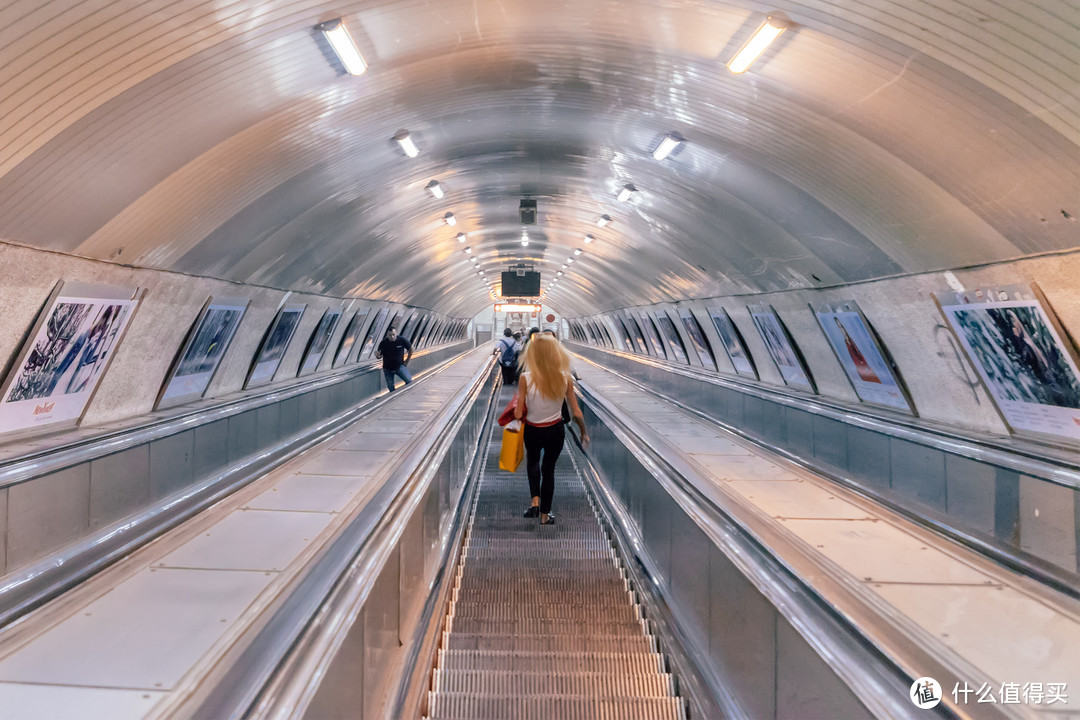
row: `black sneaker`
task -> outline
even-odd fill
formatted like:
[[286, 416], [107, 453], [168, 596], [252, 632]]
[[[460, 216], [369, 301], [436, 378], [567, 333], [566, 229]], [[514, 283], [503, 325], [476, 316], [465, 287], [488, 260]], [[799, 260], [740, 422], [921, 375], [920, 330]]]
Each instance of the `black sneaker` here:
[[549, 513], [546, 520], [542, 519], [540, 524], [545, 525], [554, 525], [556, 521], [555, 516]]
[[528, 518], [537, 518], [540, 514], [538, 506], [531, 506], [523, 513], [523, 517]]

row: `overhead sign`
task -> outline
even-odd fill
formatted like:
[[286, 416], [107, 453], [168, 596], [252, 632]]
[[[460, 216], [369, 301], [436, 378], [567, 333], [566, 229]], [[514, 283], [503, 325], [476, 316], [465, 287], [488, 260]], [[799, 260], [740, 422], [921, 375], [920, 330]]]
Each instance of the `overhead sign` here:
[[493, 306], [496, 312], [528, 312], [533, 313], [541, 311], [541, 304], [525, 304], [503, 303], [497, 303]]

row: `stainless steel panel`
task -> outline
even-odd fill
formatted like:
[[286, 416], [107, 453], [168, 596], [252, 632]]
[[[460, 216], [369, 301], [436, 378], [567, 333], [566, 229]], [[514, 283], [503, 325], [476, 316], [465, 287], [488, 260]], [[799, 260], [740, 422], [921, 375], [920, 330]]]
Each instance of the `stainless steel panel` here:
[[147, 715], [151, 709], [165, 694], [158, 692], [102, 688], [85, 688], [50, 685], [33, 685], [0, 682], [0, 718], [11, 720], [18, 718], [78, 718], [82, 720], [139, 720]]
[[762, 438], [781, 445], [787, 443], [787, 417], [786, 408], [778, 404], [769, 402], [762, 402]]
[[148, 504], [150, 500], [150, 458], [149, 447], [144, 445], [98, 459], [90, 462], [90, 484], [89, 529], [95, 530], [127, 516]]
[[170, 495], [190, 485], [193, 481], [195, 435], [196, 430], [189, 430], [153, 442], [149, 445], [150, 463], [150, 481], [152, 498], [156, 500]]
[[1019, 490], [1020, 476], [1018, 472], [1002, 468], [997, 468], [995, 482], [994, 532], [997, 539], [1017, 548], [1020, 542], [1020, 494]]
[[944, 455], [942, 451], [897, 438], [890, 438], [890, 447], [892, 488], [895, 493], [900, 494], [942, 512], [946, 510], [945, 466]]
[[282, 510], [296, 512], [320, 512], [325, 513], [340, 512], [371, 483], [371, 479], [366, 477], [313, 475], [305, 474], [294, 474], [284, 478], [273, 487], [252, 500], [246, 507], [254, 509], [271, 510]]
[[946, 476], [947, 512], [950, 520], [964, 527], [992, 536], [995, 528], [995, 494], [997, 482], [997, 468], [989, 465], [953, 455], [946, 455]]
[[[788, 449], [803, 457], [812, 457], [814, 452], [813, 425], [813, 416], [799, 409], [784, 406], [783, 412], [785, 420], [786, 438]], [[765, 403], [770, 406], [773, 403]]]
[[670, 584], [673, 594], [683, 610], [679, 615], [680, 622], [686, 623], [692, 637], [702, 639], [703, 651], [708, 649], [707, 639], [710, 623], [709, 570], [711, 542], [697, 524], [676, 508], [671, 527], [671, 541]]
[[364, 718], [380, 718], [380, 707], [384, 700], [385, 683], [399, 648], [399, 573], [398, 552], [396, 548], [391, 554], [374, 585], [364, 607], [364, 638], [366, 650], [363, 673]]
[[777, 614], [775, 609], [716, 546], [709, 548], [710, 619], [709, 632], [710, 655], [730, 685], [732, 694], [739, 697], [751, 718], [773, 718], [775, 713], [776, 675], [776, 644], [775, 629]]
[[316, 423], [317, 419], [316, 406], [316, 400], [313, 393], [309, 392], [298, 397], [298, 425], [301, 430], [305, 429]]
[[818, 415], [813, 415], [813, 454], [820, 461], [834, 468], [846, 470], [848, 459], [847, 427], [838, 421]]
[[1020, 499], [1020, 549], [1071, 571], [1077, 567], [1076, 523], [1074, 491], [1036, 478], [1021, 476], [1019, 485]]
[[424, 541], [424, 504], [417, 506], [405, 528], [399, 541], [398, 550], [400, 567], [399, 576], [399, 596], [400, 600], [399, 613], [400, 624], [399, 631], [399, 641], [404, 643], [414, 617], [419, 613], [426, 598], [422, 585], [425, 574]]
[[8, 513], [8, 489], [3, 487], [0, 491], [0, 577], [6, 572], [7, 545], [8, 523], [7, 519]]
[[238, 414], [228, 418], [228, 449], [230, 462], [235, 462], [259, 450], [256, 421], [256, 411], [252, 410]]
[[439, 502], [440, 485], [437, 477], [432, 479], [429, 486], [422, 506], [424, 515], [423, 524], [424, 559], [424, 574], [431, 572], [433, 564], [438, 560], [442, 526]]
[[740, 429], [757, 436], [762, 435], [763, 410], [764, 400], [748, 395], [743, 395], [743, 420]]
[[299, 468], [299, 472], [303, 474], [348, 476], [359, 477], [371, 477], [377, 475], [381, 468], [398, 456], [395, 452], [361, 451], [331, 449], [314, 456], [307, 458]]
[[880, 490], [888, 490], [891, 485], [890, 443], [888, 436], [859, 428], [847, 427], [848, 470], [852, 477]]
[[196, 428], [194, 432], [194, 459], [193, 474], [195, 479], [200, 479], [217, 470], [229, 465], [228, 440], [228, 420], [220, 420]]
[[299, 431], [299, 398], [293, 397], [285, 400], [279, 403], [279, 426], [281, 437], [286, 438], [293, 436]]
[[673, 508], [674, 504], [667, 492], [654, 480], [650, 478], [647, 482], [644, 494], [645, 500], [642, 535], [647, 552], [656, 564], [662, 576], [664, 587], [670, 587], [671, 567], [671, 531]]
[[364, 667], [366, 652], [364, 639], [365, 611], [361, 610], [345, 637], [304, 716], [305, 720], [355, 720], [364, 706]]
[[258, 408], [255, 412], [256, 418], [256, 438], [257, 448], [265, 448], [275, 445], [281, 440], [280, 402], [269, 405]]
[[398, 435], [392, 435], [384, 433], [377, 433], [357, 432], [343, 439], [335, 445], [335, 449], [346, 450], [393, 451], [400, 450], [412, 437], [412, 435], [403, 433]]
[[873, 717], [848, 688], [790, 625], [784, 619], [778, 619], [776, 634], [776, 671], [777, 701], [775, 717], [779, 720], [834, 720], [838, 718], [854, 720]]

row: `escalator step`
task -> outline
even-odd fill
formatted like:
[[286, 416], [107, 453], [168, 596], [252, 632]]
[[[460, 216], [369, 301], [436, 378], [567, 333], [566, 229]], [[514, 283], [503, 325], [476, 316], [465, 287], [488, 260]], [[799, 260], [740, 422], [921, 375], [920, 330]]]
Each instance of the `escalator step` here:
[[439, 667], [450, 670], [470, 670], [520, 672], [532, 671], [559, 672], [578, 672], [599, 673], [610, 672], [634, 675], [665, 672], [665, 660], [661, 654], [653, 652], [559, 652], [480, 650], [439, 650]]
[[598, 717], [607, 720], [686, 720], [686, 711], [682, 698], [663, 698], [613, 697], [605, 698], [553, 695], [524, 698], [517, 695], [489, 696], [441, 692], [430, 694], [428, 716], [433, 720], [481, 720], [511, 717], [523, 720], [550, 720], [555, 717], [564, 720], [593, 720]]
[[528, 672], [461, 670], [438, 670], [434, 676], [433, 688], [438, 692], [469, 693], [476, 695], [517, 696], [546, 695], [574, 695], [586, 697], [669, 697], [675, 693], [671, 674], [658, 674], [654, 672], [646, 674], [571, 672]]

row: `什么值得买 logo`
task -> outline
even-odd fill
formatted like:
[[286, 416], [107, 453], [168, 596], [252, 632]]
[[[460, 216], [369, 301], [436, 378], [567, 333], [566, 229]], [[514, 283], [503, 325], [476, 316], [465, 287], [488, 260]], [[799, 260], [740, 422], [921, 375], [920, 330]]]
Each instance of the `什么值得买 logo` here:
[[912, 684], [909, 695], [913, 703], [918, 707], [922, 709], [930, 709], [935, 707], [940, 703], [942, 696], [942, 692], [940, 684], [932, 678], [926, 677], [920, 677]]

